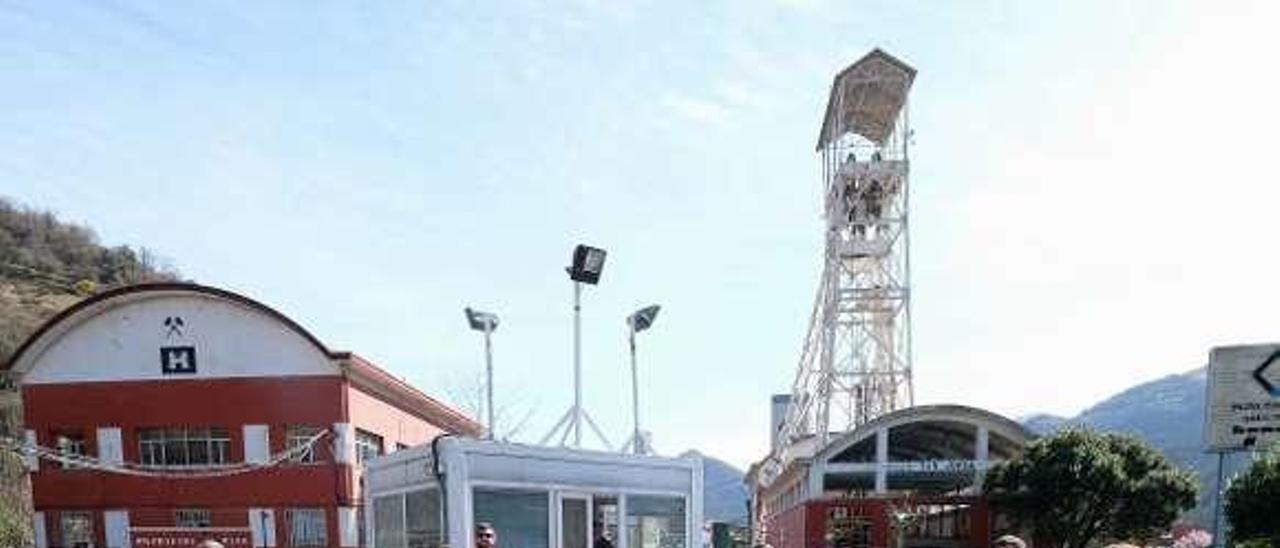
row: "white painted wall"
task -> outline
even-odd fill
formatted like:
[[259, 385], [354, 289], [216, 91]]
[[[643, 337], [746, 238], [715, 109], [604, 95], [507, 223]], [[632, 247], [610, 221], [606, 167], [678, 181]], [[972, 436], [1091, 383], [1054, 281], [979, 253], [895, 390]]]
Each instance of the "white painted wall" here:
[[125, 510], [106, 510], [104, 513], [104, 528], [106, 543], [106, 548], [132, 548], [129, 532], [129, 513]]
[[[39, 459], [34, 451], [29, 451], [24, 458], [27, 470], [33, 472], [39, 470]], [[27, 429], [24, 434], [26, 445], [33, 447], [38, 445], [37, 433], [33, 430]]]
[[[74, 322], [59, 335], [52, 332], [22, 360], [24, 384], [71, 382], [312, 375], [336, 375], [339, 371], [329, 358], [306, 338], [275, 318], [255, 308], [207, 294], [189, 293], [136, 294], [132, 300], [127, 296], [96, 311], [86, 311], [67, 321]], [[193, 346], [196, 350], [197, 373], [193, 374], [162, 374], [160, 348], [167, 346]], [[171, 331], [163, 324], [168, 317], [182, 317], [181, 334]]]
[[33, 517], [33, 524], [35, 548], [48, 548], [48, 542], [45, 515], [43, 512], [34, 512]]
[[116, 427], [97, 428], [98, 459], [107, 464], [123, 464], [123, 446], [121, 429]]
[[335, 462], [342, 464], [353, 464], [356, 462], [355, 451], [355, 434], [353, 426], [349, 423], [334, 423], [333, 427], [335, 435], [333, 442], [334, 446], [333, 451]]
[[358, 546], [359, 542], [359, 533], [356, 507], [338, 507], [337, 511], [339, 540], [340, 544], [343, 548], [354, 548]]
[[244, 449], [245, 461], [252, 464], [264, 464], [270, 459], [270, 445], [268, 425], [258, 424], [245, 424], [243, 428]]
[[[274, 511], [268, 508], [249, 508], [248, 515], [251, 533], [251, 540], [254, 547], [266, 547], [271, 548], [276, 546]], [[265, 511], [266, 517], [264, 530], [264, 520], [262, 515]]]

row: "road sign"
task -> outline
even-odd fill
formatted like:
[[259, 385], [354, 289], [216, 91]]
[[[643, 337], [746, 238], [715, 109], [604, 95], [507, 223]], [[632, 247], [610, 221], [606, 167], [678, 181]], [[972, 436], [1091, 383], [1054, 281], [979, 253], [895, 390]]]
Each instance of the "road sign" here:
[[1205, 429], [1206, 443], [1211, 451], [1236, 451], [1260, 449], [1280, 441], [1280, 344], [1219, 347], [1211, 350], [1209, 363]]

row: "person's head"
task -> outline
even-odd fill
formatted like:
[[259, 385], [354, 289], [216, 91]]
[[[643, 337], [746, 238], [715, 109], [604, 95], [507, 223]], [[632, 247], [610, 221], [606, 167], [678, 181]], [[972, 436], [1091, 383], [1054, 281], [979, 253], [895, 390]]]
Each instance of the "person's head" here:
[[216, 540], [212, 539], [205, 539], [198, 544], [195, 548], [225, 548], [224, 544]]
[[1026, 548], [1026, 543], [1020, 538], [1014, 535], [1003, 535], [995, 540], [992, 544], [993, 548]]
[[495, 548], [497, 544], [497, 533], [491, 523], [485, 522], [476, 523], [475, 530], [475, 548]]

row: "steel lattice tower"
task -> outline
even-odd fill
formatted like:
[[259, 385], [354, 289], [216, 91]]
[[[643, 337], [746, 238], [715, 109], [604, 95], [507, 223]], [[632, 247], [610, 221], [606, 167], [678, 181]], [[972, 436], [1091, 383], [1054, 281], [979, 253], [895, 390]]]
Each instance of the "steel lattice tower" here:
[[838, 74], [834, 79], [817, 147], [822, 163], [824, 197], [825, 245], [822, 276], [792, 390], [791, 406], [781, 430], [779, 447], [783, 452], [790, 442], [807, 434], [818, 435], [823, 446], [833, 432], [847, 431], [882, 414], [913, 404], [911, 355], [908, 218], [909, 140], [907, 98], [916, 70], [877, 48]]

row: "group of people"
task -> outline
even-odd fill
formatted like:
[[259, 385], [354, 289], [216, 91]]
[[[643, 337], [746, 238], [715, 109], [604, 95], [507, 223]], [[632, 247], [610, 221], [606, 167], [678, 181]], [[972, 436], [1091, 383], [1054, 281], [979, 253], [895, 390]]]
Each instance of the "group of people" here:
[[[497, 532], [491, 523], [485, 522], [476, 523], [474, 531], [475, 535], [474, 548], [497, 548], [498, 537]], [[1026, 548], [1026, 543], [1018, 537], [1013, 535], [1005, 535], [996, 539], [993, 543], [992, 548]], [[223, 544], [217, 540], [207, 539], [198, 544], [196, 548], [226, 548]], [[592, 548], [613, 548], [612, 542], [604, 535], [597, 535], [596, 544]]]
[[[879, 220], [882, 214], [884, 202], [887, 198], [887, 187], [878, 177], [860, 177], [855, 174], [850, 174], [843, 189], [842, 195], [848, 222], [853, 223], [854, 232], [860, 235], [865, 231], [865, 224], [873, 223]], [[857, 159], [853, 153], [848, 153], [841, 171], [852, 171], [857, 164]], [[872, 155], [872, 162], [878, 164], [881, 160], [878, 152]]]

